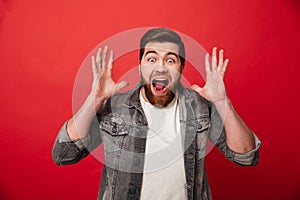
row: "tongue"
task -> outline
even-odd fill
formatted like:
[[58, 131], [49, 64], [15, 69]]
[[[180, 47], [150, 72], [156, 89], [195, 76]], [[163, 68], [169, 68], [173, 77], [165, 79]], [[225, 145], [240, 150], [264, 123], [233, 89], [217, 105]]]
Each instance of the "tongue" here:
[[166, 87], [162, 84], [157, 83], [156, 82], [155, 87], [157, 90], [161, 90], [165, 88]]

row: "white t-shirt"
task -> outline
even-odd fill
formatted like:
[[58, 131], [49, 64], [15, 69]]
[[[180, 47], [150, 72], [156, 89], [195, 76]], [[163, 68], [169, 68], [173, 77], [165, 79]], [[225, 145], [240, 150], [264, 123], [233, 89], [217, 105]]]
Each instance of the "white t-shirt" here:
[[184, 166], [182, 142], [180, 130], [180, 125], [178, 105], [176, 97], [166, 108], [158, 108], [147, 102], [144, 99], [140, 93], [141, 104], [146, 116], [149, 125], [145, 153], [145, 157], [144, 172], [141, 193], [141, 200], [183, 200], [187, 199], [186, 188], [186, 180]]

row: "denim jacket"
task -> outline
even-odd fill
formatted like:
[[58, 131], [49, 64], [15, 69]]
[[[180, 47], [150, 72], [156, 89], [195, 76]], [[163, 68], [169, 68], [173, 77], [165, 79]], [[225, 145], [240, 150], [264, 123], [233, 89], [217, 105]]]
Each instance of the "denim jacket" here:
[[[103, 168], [101, 184], [98, 199], [111, 200], [137, 200], [140, 198], [143, 175], [144, 157], [148, 124], [146, 117], [140, 103], [139, 96], [140, 87], [125, 93], [117, 94], [107, 100], [97, 113], [97, 114], [91, 125], [88, 136], [80, 140], [75, 141], [71, 141], [66, 131], [66, 122], [60, 131], [54, 145], [52, 154], [54, 162], [60, 165], [74, 164], [85, 157], [100, 144], [103, 143], [105, 156], [105, 164]], [[180, 126], [183, 144], [185, 150], [183, 154], [186, 179], [187, 200], [202, 200], [211, 199], [211, 195], [205, 169], [205, 158], [208, 139], [230, 160], [240, 165], [245, 166], [256, 165], [258, 161], [260, 141], [255, 135], [256, 145], [256, 149], [243, 154], [236, 153], [229, 149], [226, 143], [226, 137], [222, 122], [215, 108], [212, 104], [192, 90], [184, 88], [180, 85], [178, 91], [179, 112], [180, 118]]]

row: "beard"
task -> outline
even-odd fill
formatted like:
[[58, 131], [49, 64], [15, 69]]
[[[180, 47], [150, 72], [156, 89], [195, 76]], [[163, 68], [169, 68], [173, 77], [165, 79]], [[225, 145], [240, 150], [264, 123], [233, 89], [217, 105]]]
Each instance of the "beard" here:
[[165, 107], [173, 100], [175, 96], [174, 92], [169, 89], [167, 89], [167, 93], [164, 95], [159, 96], [154, 94], [151, 90], [151, 85], [149, 84], [145, 84], [144, 86], [145, 94], [150, 103], [155, 106], [160, 107]]
[[162, 95], [157, 95], [153, 93], [151, 89], [151, 84], [153, 83], [147, 83], [145, 79], [142, 76], [142, 81], [145, 92], [145, 94], [148, 100], [151, 104], [155, 106], [164, 108], [165, 107], [175, 98], [175, 94], [177, 89], [178, 83], [180, 81], [177, 81], [173, 88], [167, 88], [166, 90], [166, 94]]

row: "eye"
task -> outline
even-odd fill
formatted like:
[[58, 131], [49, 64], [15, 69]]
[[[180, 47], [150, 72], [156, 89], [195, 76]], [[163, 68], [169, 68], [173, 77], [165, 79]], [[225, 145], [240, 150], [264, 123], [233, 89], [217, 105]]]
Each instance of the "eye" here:
[[166, 61], [166, 62], [171, 64], [176, 62], [175, 61], [175, 60], [171, 58], [168, 58]]
[[149, 58], [148, 61], [149, 62], [153, 63], [157, 61], [156, 60], [155, 58]]

